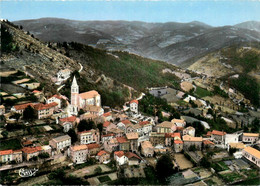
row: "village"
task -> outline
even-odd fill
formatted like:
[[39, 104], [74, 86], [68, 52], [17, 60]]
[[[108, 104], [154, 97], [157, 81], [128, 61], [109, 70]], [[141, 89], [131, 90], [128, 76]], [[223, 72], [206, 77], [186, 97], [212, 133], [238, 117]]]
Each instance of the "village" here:
[[[166, 87], [158, 87], [150, 88], [148, 94], [159, 99], [164, 99], [168, 102], [188, 103], [184, 106], [171, 104], [171, 106], [185, 115], [172, 115], [170, 110], [162, 111], [160, 116], [143, 112], [144, 108], [142, 101], [149, 96], [143, 93], [137, 98], [125, 103], [120, 110], [106, 106], [102, 106], [102, 96], [95, 90], [80, 93], [76, 77], [74, 76], [71, 85], [70, 99], [58, 93], [48, 97], [44, 96], [43, 90], [36, 90], [39, 85], [35, 81], [32, 88], [30, 83], [26, 85], [22, 84], [31, 80], [29, 79], [17, 82], [31, 91], [30, 95], [34, 98], [29, 102], [12, 106], [0, 105], [1, 125], [1, 132], [0, 171], [6, 173], [1, 179], [1, 183], [10, 184], [18, 183], [26, 185], [46, 183], [50, 180], [49, 173], [60, 168], [65, 170], [66, 175], [74, 176], [93, 185], [106, 184], [121, 178], [147, 178], [147, 172], [151, 167], [155, 169], [161, 156], [168, 155], [171, 159], [175, 173], [167, 179], [169, 184], [185, 185], [189, 184], [196, 185], [220, 185], [238, 183], [245, 180], [258, 179], [260, 164], [260, 150], [259, 131], [247, 131], [239, 130], [232, 132], [212, 129], [212, 125], [200, 118], [207, 118], [211, 119], [216, 117], [210, 100], [204, 100], [188, 94], [191, 89], [198, 88], [188, 81], [192, 77], [182, 77], [187, 79], [181, 83], [183, 92]], [[220, 118], [234, 128], [242, 128], [243, 122], [240, 112], [233, 115], [238, 115], [236, 120], [231, 120], [224, 115]], [[66, 81], [71, 75], [70, 70], [66, 69], [57, 73], [56, 85], [60, 85], [59, 90], [63, 87], [62, 82]], [[22, 168], [38, 168], [39, 172], [29, 178], [21, 178], [17, 172]], [[235, 107], [225, 103], [220, 103], [219, 107], [224, 106]], [[201, 109], [186, 106], [195, 104]], [[203, 78], [196, 82], [201, 86]], [[229, 95], [235, 94], [233, 90], [229, 90]], [[10, 70], [9, 74], [16, 74]]]

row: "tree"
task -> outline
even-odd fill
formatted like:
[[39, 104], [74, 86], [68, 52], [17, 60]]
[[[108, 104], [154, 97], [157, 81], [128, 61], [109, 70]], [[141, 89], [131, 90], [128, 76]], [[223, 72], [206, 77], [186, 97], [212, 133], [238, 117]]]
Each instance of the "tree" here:
[[157, 175], [160, 180], [164, 180], [173, 173], [173, 164], [171, 159], [169, 155], [162, 155], [159, 159], [156, 165], [156, 169]]
[[37, 118], [36, 110], [29, 105], [30, 106], [26, 107], [23, 113], [23, 119], [26, 120], [32, 120]]
[[88, 120], [81, 120], [78, 125], [78, 127], [77, 127], [79, 132], [81, 132], [87, 130], [95, 129], [96, 128], [95, 123], [91, 120], [86, 121]]
[[97, 169], [96, 167], [94, 171], [96, 173], [94, 174], [99, 174], [103, 171], [102, 170], [98, 165]]
[[210, 162], [206, 159], [208, 158], [204, 157], [200, 160], [200, 165], [206, 168], [209, 168], [210, 166]]
[[20, 120], [21, 114], [17, 113], [16, 113], [12, 116], [12, 117], [16, 119], [16, 122], [18, 122], [19, 118]]
[[97, 125], [97, 129], [98, 127], [100, 134], [100, 138], [103, 130], [103, 125], [104, 124], [100, 123], [98, 124]]
[[71, 142], [74, 143], [76, 142], [78, 138], [77, 139], [77, 135], [76, 132], [72, 129], [70, 129], [67, 134], [71, 137]]
[[8, 136], [8, 132], [6, 131], [2, 131], [1, 134], [4, 138], [7, 138]]
[[67, 106], [67, 101], [65, 99], [61, 99], [61, 106], [62, 108], [66, 108]]
[[80, 109], [78, 113], [78, 117], [79, 116], [85, 113], [83, 109]]
[[46, 152], [42, 152], [44, 153], [41, 153], [37, 156], [41, 159], [45, 159], [50, 157], [50, 155]]

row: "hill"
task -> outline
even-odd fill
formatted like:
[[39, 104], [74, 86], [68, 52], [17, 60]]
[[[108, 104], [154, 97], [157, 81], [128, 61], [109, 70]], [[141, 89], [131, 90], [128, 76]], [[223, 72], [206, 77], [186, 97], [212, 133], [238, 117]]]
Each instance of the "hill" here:
[[214, 27], [195, 21], [187, 23], [178, 23], [174, 22], [160, 23], [150, 23], [134, 21], [80, 21], [52, 18], [40, 18], [42, 19], [16, 21], [15, 24], [23, 26], [25, 30], [30, 31], [36, 37], [46, 42], [76, 42], [93, 46], [99, 48], [115, 51], [119, 50], [126, 51], [145, 57], [163, 61], [182, 66], [183, 62], [197, 56], [206, 54], [213, 51], [242, 42], [253, 41], [260, 41], [260, 37], [259, 30], [247, 27], [246, 24], [232, 26]]

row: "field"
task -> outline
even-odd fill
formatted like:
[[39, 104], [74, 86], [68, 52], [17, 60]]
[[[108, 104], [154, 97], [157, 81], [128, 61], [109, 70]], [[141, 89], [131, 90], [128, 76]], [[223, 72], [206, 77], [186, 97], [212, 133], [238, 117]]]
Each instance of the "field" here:
[[174, 156], [177, 164], [179, 165], [181, 171], [182, 170], [189, 168], [192, 168], [193, 166], [192, 162], [191, 162], [182, 154], [175, 154]]
[[17, 139], [12, 139], [10, 140], [4, 140], [6, 141], [1, 140], [0, 146], [0, 150], [6, 150], [10, 149], [15, 150], [20, 149], [22, 148], [19, 140]]
[[194, 94], [201, 98], [204, 97], [208, 96], [212, 96], [212, 93], [209, 91], [205, 89], [198, 86], [196, 88], [196, 92], [195, 90]]
[[98, 179], [101, 183], [109, 181], [111, 181], [110, 177], [106, 175], [104, 176], [102, 176], [98, 177]]

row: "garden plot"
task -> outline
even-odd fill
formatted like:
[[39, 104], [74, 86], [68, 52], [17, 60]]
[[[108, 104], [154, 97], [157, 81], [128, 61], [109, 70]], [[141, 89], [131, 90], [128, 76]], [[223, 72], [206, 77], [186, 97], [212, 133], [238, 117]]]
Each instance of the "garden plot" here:
[[185, 154], [175, 154], [174, 157], [176, 162], [180, 168], [180, 170], [189, 169], [187, 168], [192, 168], [193, 166], [192, 162], [187, 159], [184, 155]]

